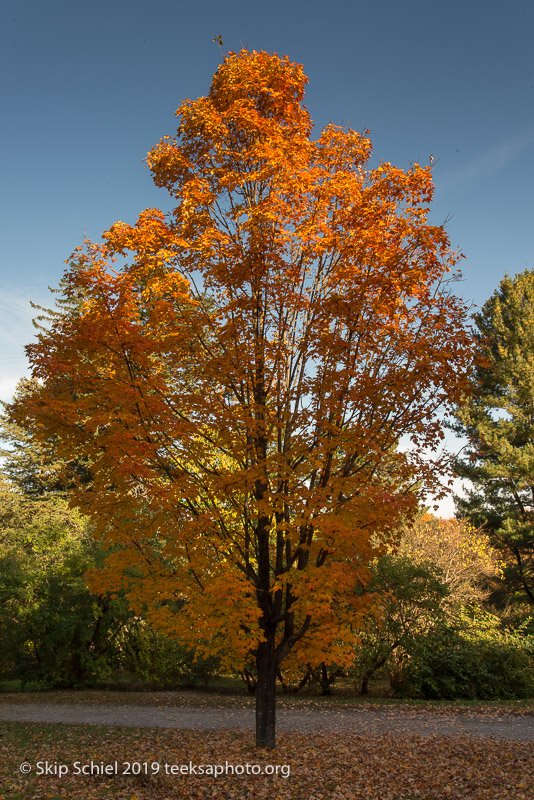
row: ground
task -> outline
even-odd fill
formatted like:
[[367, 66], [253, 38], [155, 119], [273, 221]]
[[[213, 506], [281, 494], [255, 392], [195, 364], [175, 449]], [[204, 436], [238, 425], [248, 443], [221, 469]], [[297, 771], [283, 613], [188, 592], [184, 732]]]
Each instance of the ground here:
[[[246, 697], [224, 697], [193, 692], [144, 694], [84, 692], [0, 694], [0, 718], [11, 720], [1, 723], [0, 800], [149, 800], [239, 798], [266, 800], [436, 800], [531, 800], [534, 783], [534, 705], [489, 704], [481, 705], [362, 703], [281, 699], [276, 751], [257, 750], [253, 743], [253, 701]], [[40, 722], [21, 721], [38, 717]]]

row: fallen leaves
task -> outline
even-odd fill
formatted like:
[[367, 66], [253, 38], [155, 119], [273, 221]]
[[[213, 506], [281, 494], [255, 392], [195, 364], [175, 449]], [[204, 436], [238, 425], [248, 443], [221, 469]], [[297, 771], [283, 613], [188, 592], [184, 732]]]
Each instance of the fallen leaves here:
[[[262, 750], [252, 747], [252, 733], [239, 731], [190, 731], [7, 723], [2, 726], [0, 781], [0, 800], [169, 800], [179, 798], [206, 800], [246, 797], [255, 800], [447, 800], [530, 800], [534, 777], [534, 743], [478, 738], [410, 735], [402, 737], [380, 735], [281, 733], [276, 751]], [[73, 772], [73, 762], [88, 763], [131, 762], [142, 764], [238, 764], [279, 765], [279, 775], [210, 775], [168, 774], [162, 769], [153, 775], [150, 768], [138, 775], [80, 775]], [[35, 762], [45, 761], [70, 766], [68, 775], [36, 775]], [[19, 772], [20, 762], [32, 763], [32, 772], [26, 776]], [[290, 775], [285, 779], [280, 773], [280, 765], [290, 765]]]
[[[227, 689], [215, 688], [211, 690], [185, 689], [169, 691], [119, 691], [95, 689], [73, 690], [18, 691], [0, 692], [0, 703], [27, 705], [31, 704], [126, 706], [182, 708], [255, 708], [254, 697], [245, 693], [242, 686]], [[337, 689], [333, 697], [302, 693], [296, 694], [278, 694], [277, 707], [305, 711], [341, 711], [346, 710], [391, 713], [402, 711], [403, 715], [461, 716], [470, 717], [483, 715], [493, 717], [534, 716], [534, 700], [473, 702], [469, 701], [445, 702], [441, 701], [397, 700], [389, 697], [379, 700], [354, 696], [353, 689]]]

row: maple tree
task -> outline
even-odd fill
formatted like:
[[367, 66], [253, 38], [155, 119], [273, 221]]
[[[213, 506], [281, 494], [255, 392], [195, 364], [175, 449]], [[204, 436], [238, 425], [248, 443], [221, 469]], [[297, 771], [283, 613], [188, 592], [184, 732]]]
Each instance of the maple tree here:
[[[275, 675], [280, 664], [349, 663], [359, 612], [369, 600], [361, 590], [368, 580], [373, 531], [393, 529], [417, 505], [417, 493], [435, 487], [443, 460], [428, 457], [442, 439], [442, 419], [435, 414], [460, 398], [471, 353], [463, 303], [450, 292], [448, 282], [459, 256], [451, 251], [445, 230], [427, 222], [433, 187], [430, 168], [415, 164], [405, 171], [385, 162], [371, 169], [369, 136], [330, 124], [313, 141], [311, 117], [302, 103], [306, 79], [300, 66], [270, 53], [230, 53], [215, 73], [208, 96], [181, 104], [177, 138], [164, 137], [147, 157], [156, 184], [169, 190], [175, 209], [167, 216], [153, 208], [141, 213], [135, 225], [116, 222], [98, 243], [88, 242], [75, 252], [63, 280], [63, 310], [27, 349], [40, 387], [11, 410], [13, 418], [39, 438], [57, 437], [59, 452], [67, 458], [82, 453], [91, 465], [92, 483], [76, 491], [74, 501], [93, 518], [98, 533], [111, 547], [106, 568], [92, 580], [108, 589], [126, 587], [133, 607], [143, 608], [155, 626], [196, 645], [199, 654], [217, 654], [235, 667], [253, 656], [257, 667], [256, 732], [258, 746], [275, 746]], [[411, 446], [398, 448], [402, 436]]]

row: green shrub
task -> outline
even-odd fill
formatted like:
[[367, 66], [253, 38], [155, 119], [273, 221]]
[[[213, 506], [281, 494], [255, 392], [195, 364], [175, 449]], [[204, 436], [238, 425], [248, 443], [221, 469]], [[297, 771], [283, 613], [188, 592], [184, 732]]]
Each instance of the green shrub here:
[[394, 687], [396, 695], [444, 700], [466, 699], [497, 700], [522, 698], [534, 696], [534, 638], [486, 627], [474, 632], [472, 628], [441, 625], [430, 631], [426, 637], [419, 639], [396, 673]]
[[386, 554], [371, 565], [373, 578], [368, 590], [376, 594], [377, 601], [360, 632], [360, 644], [355, 653], [355, 675], [362, 695], [367, 693], [370, 679], [382, 670], [390, 668], [396, 661], [412, 650], [419, 639], [425, 636], [430, 629], [444, 618], [444, 608], [448, 598], [449, 591], [443, 580], [442, 571], [431, 563], [415, 563], [406, 557]]
[[0, 489], [0, 679], [16, 680], [42, 688], [86, 688], [92, 686], [135, 683], [139, 688], [206, 684], [217, 666], [213, 659], [195, 659], [192, 653], [175, 641], [148, 629], [143, 620], [133, 615], [124, 596], [95, 595], [88, 589], [84, 575], [100, 563], [103, 556], [100, 546], [92, 537], [86, 519], [69, 507], [65, 498], [55, 495], [36, 500], [17, 493]]
[[195, 657], [195, 653], [182, 645], [179, 641], [153, 630], [140, 620], [132, 628], [125, 630], [121, 643], [121, 652], [120, 669], [122, 681], [130, 681], [137, 685], [154, 689], [165, 688], [175, 688], [179, 686], [207, 686], [219, 667], [217, 659], [213, 657], [207, 658]]

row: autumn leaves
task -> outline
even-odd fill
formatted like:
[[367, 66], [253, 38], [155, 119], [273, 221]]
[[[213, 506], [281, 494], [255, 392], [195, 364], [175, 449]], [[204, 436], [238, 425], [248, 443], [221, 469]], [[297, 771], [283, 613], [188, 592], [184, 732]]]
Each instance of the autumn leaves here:
[[[147, 157], [156, 184], [169, 189], [176, 207], [168, 218], [153, 208], [142, 213], [134, 226], [116, 222], [104, 235], [104, 244], [91, 244], [75, 254], [62, 286], [70, 305], [29, 350], [36, 375], [43, 381], [25, 406], [12, 411], [40, 437], [58, 436], [63, 455], [84, 454], [93, 464], [93, 488], [79, 487], [75, 501], [96, 520], [101, 535], [110, 541], [109, 578], [126, 584], [134, 604], [144, 605], [152, 621], [207, 651], [256, 662], [258, 680], [258, 745], [274, 745], [275, 671], [284, 658], [319, 663], [335, 652], [339, 660], [353, 639], [372, 553], [371, 534], [390, 530], [417, 505], [417, 493], [437, 481], [440, 466], [421, 459], [422, 450], [439, 442], [442, 426], [437, 410], [449, 408], [463, 394], [470, 355], [464, 305], [441, 285], [456, 260], [443, 229], [427, 224], [427, 204], [432, 194], [430, 169], [416, 165], [405, 172], [386, 163], [370, 170], [369, 137], [331, 125], [312, 141], [310, 115], [302, 103], [306, 80], [300, 66], [270, 54], [244, 51], [227, 56], [215, 75], [208, 96], [181, 104], [177, 138], [164, 138]], [[411, 437], [411, 452], [397, 449], [402, 436]]]

